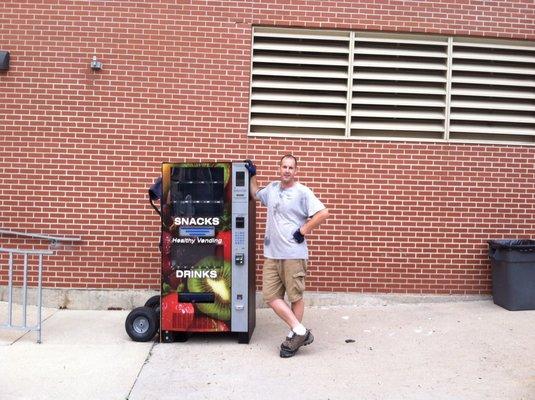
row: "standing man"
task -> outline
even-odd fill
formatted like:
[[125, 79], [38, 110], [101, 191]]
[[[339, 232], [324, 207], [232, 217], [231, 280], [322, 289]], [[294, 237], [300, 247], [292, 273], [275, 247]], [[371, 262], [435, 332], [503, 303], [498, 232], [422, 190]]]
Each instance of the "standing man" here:
[[[248, 159], [245, 165], [250, 174], [250, 194], [267, 208], [267, 219], [264, 243], [263, 292], [264, 300], [291, 329], [286, 339], [281, 345], [280, 356], [285, 358], [294, 356], [300, 347], [312, 343], [314, 339], [313, 335], [302, 323], [304, 308], [303, 294], [305, 287], [305, 279], [307, 268], [308, 250], [305, 238], [328, 217], [328, 210], [309, 188], [296, 181], [297, 159], [292, 155], [284, 155], [280, 161], [280, 181], [275, 181], [259, 190], [256, 175], [256, 166]], [[286, 292], [291, 307], [283, 300]]]

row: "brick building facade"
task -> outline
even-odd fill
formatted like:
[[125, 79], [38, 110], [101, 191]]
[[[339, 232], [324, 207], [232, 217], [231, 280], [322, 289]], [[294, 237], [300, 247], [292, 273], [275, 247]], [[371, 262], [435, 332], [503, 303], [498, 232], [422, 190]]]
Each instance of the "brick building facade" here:
[[[532, 1], [415, 1], [393, 0], [346, 1], [114, 1], [8, 0], [1, 3], [0, 49], [11, 52], [10, 70], [0, 72], [0, 225], [3, 229], [63, 236], [80, 236], [83, 241], [60, 247], [46, 262], [44, 285], [49, 288], [116, 289], [157, 289], [159, 285], [159, 220], [147, 202], [146, 189], [158, 175], [162, 161], [236, 160], [255, 159], [261, 185], [277, 177], [277, 162], [282, 154], [291, 152], [299, 158], [298, 178], [314, 190], [332, 212], [329, 221], [311, 236], [310, 274], [307, 284], [311, 291], [458, 294], [486, 294], [492, 290], [486, 240], [500, 238], [529, 238], [535, 227], [535, 147], [527, 143], [509, 143], [357, 138], [349, 139], [249, 134], [252, 41], [254, 26], [416, 34], [525, 41], [531, 47], [535, 38], [535, 7]], [[38, 240], [1, 236], [2, 247], [44, 247]], [[89, 64], [94, 55], [103, 63], [102, 71], [93, 71]], [[259, 233], [263, 230], [266, 210], [259, 208]], [[527, 87], [527, 105], [533, 105], [534, 86]], [[526, 82], [535, 81], [534, 72]]]

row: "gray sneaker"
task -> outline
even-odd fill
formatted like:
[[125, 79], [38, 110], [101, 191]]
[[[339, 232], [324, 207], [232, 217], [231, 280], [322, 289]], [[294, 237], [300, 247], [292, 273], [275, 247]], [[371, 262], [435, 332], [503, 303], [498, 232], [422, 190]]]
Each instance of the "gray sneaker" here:
[[[286, 337], [284, 342], [281, 344], [281, 348], [291, 348], [291, 344], [290, 343], [292, 339], [295, 335], [295, 332], [294, 335], [292, 337], [288, 336]], [[314, 341], [314, 337], [309, 329], [308, 334], [309, 332], [308, 338], [304, 341], [303, 345], [305, 345], [305, 346], [312, 343]]]
[[[290, 346], [290, 342], [293, 336], [291, 338], [290, 336], [286, 336], [285, 341], [280, 345], [281, 349], [284, 348], [286, 348]], [[295, 332], [294, 335], [295, 337]]]
[[307, 329], [306, 333], [304, 335], [300, 335], [294, 334], [291, 338], [287, 337], [285, 341], [281, 345], [280, 356], [284, 358], [293, 357], [301, 346], [305, 346], [310, 344], [315, 340], [310, 330]]

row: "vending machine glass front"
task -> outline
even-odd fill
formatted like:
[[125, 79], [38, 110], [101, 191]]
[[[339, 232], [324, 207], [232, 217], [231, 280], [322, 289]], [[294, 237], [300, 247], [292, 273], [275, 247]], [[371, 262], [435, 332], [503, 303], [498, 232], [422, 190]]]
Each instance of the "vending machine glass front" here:
[[230, 163], [171, 164], [166, 162], [163, 166], [162, 233], [162, 278], [161, 331], [228, 331], [230, 318], [231, 276], [230, 254], [231, 250], [231, 227], [230, 222], [231, 204]]

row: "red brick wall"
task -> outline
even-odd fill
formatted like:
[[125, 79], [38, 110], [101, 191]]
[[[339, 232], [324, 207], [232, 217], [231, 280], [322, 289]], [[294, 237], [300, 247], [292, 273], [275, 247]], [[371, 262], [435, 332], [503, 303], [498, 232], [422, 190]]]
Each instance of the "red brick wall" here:
[[[312, 235], [309, 288], [322, 291], [441, 293], [489, 293], [490, 273], [485, 244], [488, 238], [530, 237], [535, 227], [534, 147], [359, 141], [247, 138], [251, 29], [252, 24], [280, 26], [433, 33], [535, 40], [535, 7], [532, 1], [329, 1], [113, 1], [5, 0], [0, 3], [0, 49], [11, 51], [11, 69], [0, 74], [0, 226], [4, 229], [83, 237], [83, 242], [64, 247], [46, 261], [45, 286], [54, 287], [158, 289], [159, 267], [158, 239], [159, 221], [146, 200], [146, 189], [157, 175], [161, 161], [240, 160], [252, 156], [259, 166], [261, 184], [276, 178], [276, 162], [282, 153], [293, 152], [300, 158], [300, 179], [314, 189], [331, 210], [331, 219]], [[0, 235], [1, 246], [41, 246], [37, 240], [24, 241]], [[88, 66], [94, 54], [105, 64], [102, 71], [95, 73]], [[264, 210], [258, 217], [263, 226]]]

